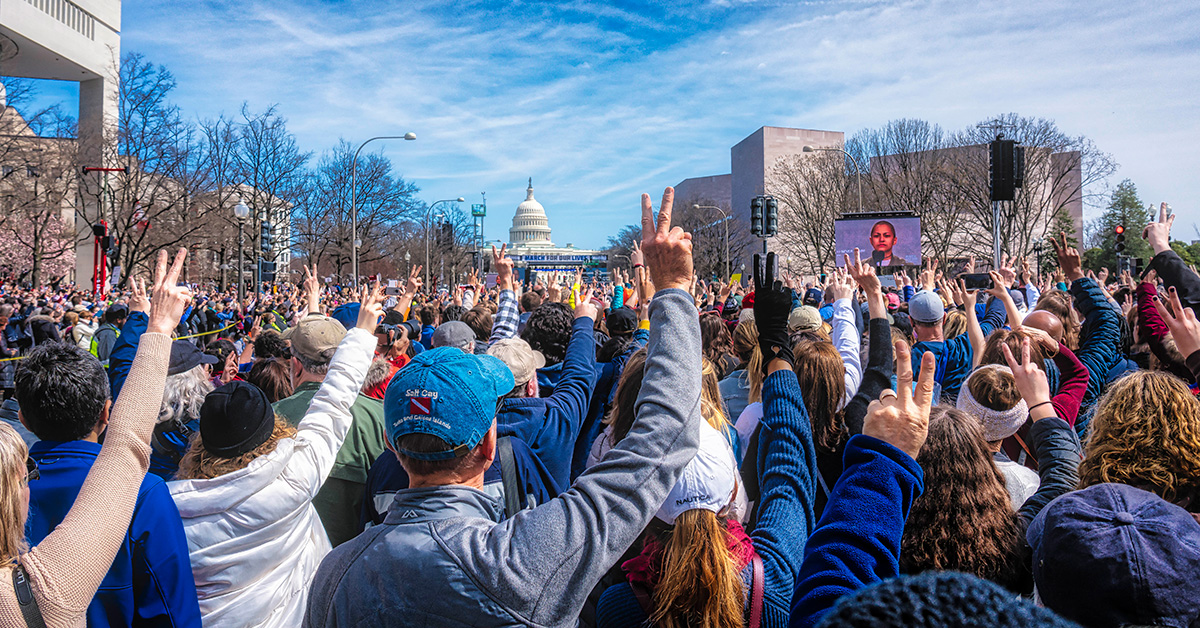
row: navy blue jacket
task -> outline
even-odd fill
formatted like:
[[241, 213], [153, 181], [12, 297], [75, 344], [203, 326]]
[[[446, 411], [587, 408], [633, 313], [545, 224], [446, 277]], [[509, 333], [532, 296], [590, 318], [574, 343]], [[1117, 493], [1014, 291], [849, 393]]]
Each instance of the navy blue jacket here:
[[[191, 435], [198, 431], [199, 423], [197, 418], [181, 426], [167, 423], [156, 425], [151, 442], [151, 456], [149, 472], [168, 481], [173, 479], [178, 469], [178, 462], [187, 451]], [[116, 343], [110, 356], [108, 373], [113, 400], [117, 398], [130, 369], [137, 352], [141, 336], [148, 328], [148, 315], [142, 312], [131, 312], [122, 328], [121, 334]]]
[[[201, 620], [187, 542], [178, 511], [163, 480], [148, 473], [141, 483], [134, 513], [124, 542], [86, 613], [89, 628], [102, 628], [110, 626], [201, 627]], [[38, 465], [41, 478], [30, 482], [30, 500], [27, 532], [30, 545], [38, 544], [63, 521], [74, 502], [101, 448], [99, 444], [86, 441], [55, 442], [41, 441], [33, 446], [29, 454]]]
[[573, 453], [587, 411], [595, 374], [595, 354], [593, 342], [593, 320], [589, 317], [581, 317], [574, 320], [570, 339], [562, 366], [562, 373], [551, 396], [540, 398], [510, 398], [503, 401], [497, 416], [498, 436], [515, 436], [526, 442], [549, 471], [556, 484], [564, 489], [571, 485], [570, 473]]
[[[366, 491], [359, 526], [359, 534], [369, 525], [382, 525], [397, 492], [409, 488], [409, 476], [393, 452], [387, 449], [373, 463], [368, 473]], [[520, 497], [522, 509], [533, 508], [549, 501], [561, 492], [540, 461], [525, 443], [517, 438], [511, 438], [517, 481], [524, 489]], [[497, 457], [485, 473], [483, 491], [503, 504], [505, 500], [501, 460]]]
[[804, 550], [804, 558], [796, 582], [789, 625], [793, 628], [815, 626], [843, 595], [850, 594], [864, 587], [899, 575], [899, 552], [905, 522], [915, 499], [923, 492], [923, 472], [915, 460], [894, 446], [869, 436], [860, 434], [852, 437], [846, 447], [844, 462], [845, 470], [832, 490], [831, 497]]
[[592, 445], [604, 428], [603, 420], [613, 399], [625, 365], [631, 355], [646, 345], [649, 337], [648, 330], [639, 328], [633, 332], [632, 340], [622, 353], [613, 357], [612, 361], [595, 364], [599, 372], [593, 389], [586, 417], [575, 445], [571, 470], [571, 482], [583, 472]]

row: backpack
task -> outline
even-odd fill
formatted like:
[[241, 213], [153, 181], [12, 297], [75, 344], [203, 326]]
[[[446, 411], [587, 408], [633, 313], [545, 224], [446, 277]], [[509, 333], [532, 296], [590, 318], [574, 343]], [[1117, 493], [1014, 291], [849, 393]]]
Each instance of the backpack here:
[[101, 330], [108, 328], [113, 330], [117, 338], [119, 338], [121, 334], [121, 330], [110, 323], [105, 323], [98, 328], [92, 335], [89, 347], [89, 351], [91, 354], [99, 359], [99, 347], [97, 338]]

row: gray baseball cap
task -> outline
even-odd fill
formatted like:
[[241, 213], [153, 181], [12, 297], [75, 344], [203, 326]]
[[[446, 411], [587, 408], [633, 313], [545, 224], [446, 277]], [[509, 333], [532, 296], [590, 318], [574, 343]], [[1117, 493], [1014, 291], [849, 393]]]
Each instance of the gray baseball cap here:
[[942, 322], [945, 312], [943, 302], [939, 296], [930, 290], [923, 290], [916, 293], [909, 302], [909, 315], [915, 321], [927, 324]]

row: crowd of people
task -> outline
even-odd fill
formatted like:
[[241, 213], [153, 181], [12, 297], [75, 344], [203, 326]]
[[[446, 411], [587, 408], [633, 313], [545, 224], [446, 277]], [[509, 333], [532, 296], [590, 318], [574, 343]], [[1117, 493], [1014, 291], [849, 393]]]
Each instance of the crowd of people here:
[[415, 266], [398, 292], [325, 284], [308, 268], [300, 285], [263, 287], [245, 302], [230, 292], [179, 281], [187, 251], [160, 252], [152, 276], [98, 298], [64, 286], [4, 287], [0, 309], [0, 568], [0, 624], [7, 626], [570, 626], [608, 627], [939, 626], [1200, 626], [1200, 276], [1169, 248], [1172, 218], [1163, 213], [1143, 234], [1156, 253], [1143, 277], [1088, 273], [1065, 237], [1056, 242], [1057, 273], [1043, 276], [1018, 259], [990, 271], [991, 287], [977, 290], [933, 262], [889, 288], [857, 251], [825, 279], [786, 276], [773, 254], [755, 257], [749, 285], [696, 280], [689, 234], [671, 223], [673, 191], [667, 188], [656, 216], [647, 194], [642, 196], [642, 241], [609, 280], [520, 284], [504, 248], [493, 252], [494, 285], [473, 275], [465, 287], [430, 289]]

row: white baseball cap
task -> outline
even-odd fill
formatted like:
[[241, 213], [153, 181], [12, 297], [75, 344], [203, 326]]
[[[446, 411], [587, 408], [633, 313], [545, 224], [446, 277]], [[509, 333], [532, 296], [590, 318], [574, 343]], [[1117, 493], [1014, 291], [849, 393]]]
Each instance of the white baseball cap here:
[[701, 421], [699, 448], [695, 457], [685, 468], [682, 475], [668, 495], [666, 500], [656, 513], [656, 518], [673, 525], [678, 516], [688, 510], [702, 508], [718, 514], [730, 504], [737, 486], [737, 468], [732, 449], [723, 435], [705, 421]]

